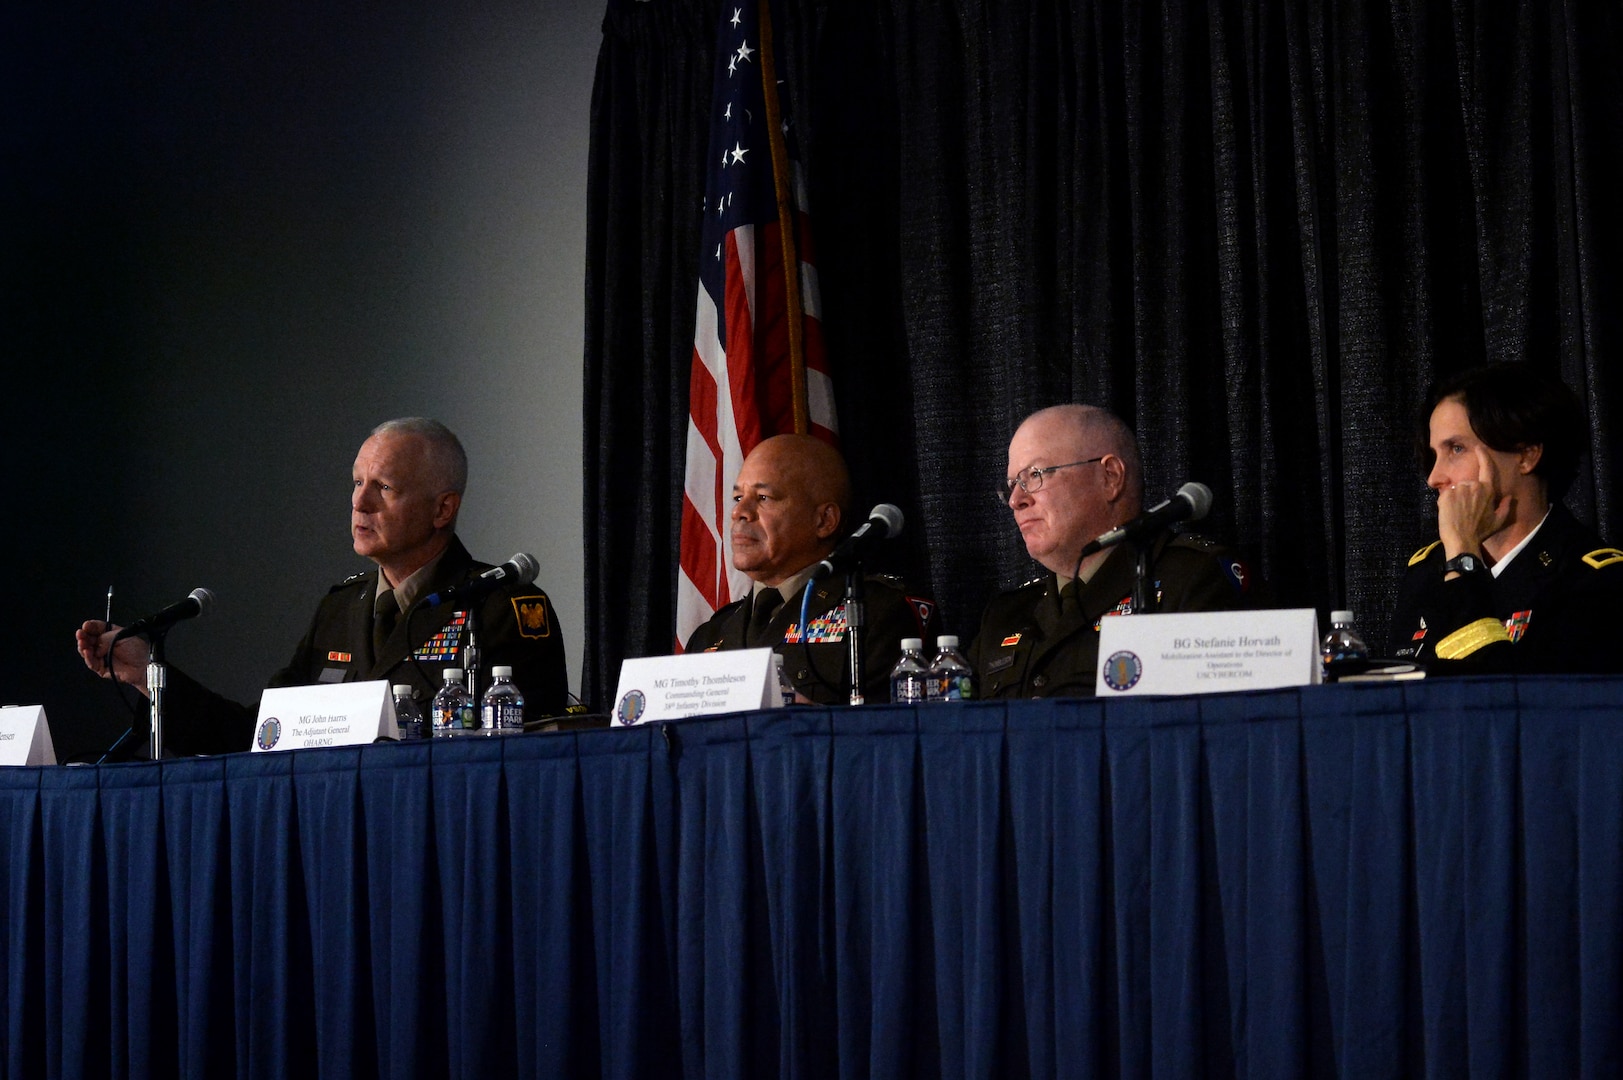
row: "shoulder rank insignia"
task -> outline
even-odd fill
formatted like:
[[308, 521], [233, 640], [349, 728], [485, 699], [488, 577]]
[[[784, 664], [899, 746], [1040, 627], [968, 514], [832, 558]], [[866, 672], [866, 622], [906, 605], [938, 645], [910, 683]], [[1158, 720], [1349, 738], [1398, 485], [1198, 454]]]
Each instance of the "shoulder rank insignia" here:
[[548, 617], [545, 596], [537, 595], [515, 598], [511, 600], [515, 619], [520, 635], [527, 639], [543, 639], [550, 636], [551, 631]]
[[1599, 570], [1616, 563], [1623, 562], [1623, 552], [1616, 548], [1599, 548], [1582, 556], [1582, 560], [1593, 568]]
[[1441, 544], [1440, 539], [1422, 548], [1413, 554], [1408, 561], [1408, 566], [1412, 567], [1424, 561], [1431, 553], [1436, 548]]
[[329, 591], [334, 592], [372, 577], [376, 575], [376, 570], [362, 570], [346, 578], [332, 586]]

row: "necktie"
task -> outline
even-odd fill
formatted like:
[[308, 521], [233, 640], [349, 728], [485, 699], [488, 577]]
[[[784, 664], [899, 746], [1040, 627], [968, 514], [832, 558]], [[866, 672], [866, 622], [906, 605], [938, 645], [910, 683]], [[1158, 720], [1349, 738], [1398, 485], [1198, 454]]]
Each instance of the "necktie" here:
[[393, 590], [381, 590], [375, 602], [373, 636], [374, 658], [380, 656], [396, 625], [400, 610]]
[[752, 647], [768, 646], [778, 643], [773, 640], [777, 635], [770, 631], [769, 624], [782, 602], [782, 597], [776, 588], [767, 588], [762, 590], [754, 597], [747, 635], [747, 643]]

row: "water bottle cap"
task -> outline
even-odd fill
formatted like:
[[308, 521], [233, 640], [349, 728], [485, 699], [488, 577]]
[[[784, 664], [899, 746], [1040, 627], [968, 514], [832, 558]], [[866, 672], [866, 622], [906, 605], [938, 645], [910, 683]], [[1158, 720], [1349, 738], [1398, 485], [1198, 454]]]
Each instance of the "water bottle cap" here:
[[1331, 620], [1333, 624], [1338, 623], [1352, 623], [1355, 621], [1354, 612], [1350, 610], [1334, 610], [1331, 614]]
[[394, 684], [391, 689], [394, 697], [409, 697], [413, 695], [413, 687], [409, 684]]
[[940, 635], [937, 639], [937, 645], [939, 649], [957, 649], [959, 642], [959, 638], [955, 635]]
[[512, 676], [512, 670], [511, 666], [503, 665], [492, 666], [492, 675], [494, 679], [510, 679]]
[[923, 647], [923, 642], [922, 638], [910, 637], [901, 639], [901, 648], [903, 652], [914, 651], [921, 651]]
[[463, 681], [464, 675], [464, 670], [459, 667], [447, 667], [442, 670], [443, 677], [446, 682], [459, 682]]

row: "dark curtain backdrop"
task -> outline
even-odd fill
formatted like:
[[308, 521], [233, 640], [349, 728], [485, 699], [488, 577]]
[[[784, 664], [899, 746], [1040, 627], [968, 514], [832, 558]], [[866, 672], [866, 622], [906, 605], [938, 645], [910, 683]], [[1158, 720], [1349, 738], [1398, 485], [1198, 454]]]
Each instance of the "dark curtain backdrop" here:
[[[1615, 540], [1621, 534], [1618, 364], [1623, 122], [1620, 11], [1613, 3], [1231, 0], [1200, 4], [786, 0], [778, 12], [780, 74], [803, 141], [842, 440], [856, 477], [858, 507], [893, 500], [910, 519], [894, 567], [933, 588], [951, 628], [972, 637], [984, 599], [1033, 571], [1007, 513], [983, 493], [1002, 481], [1008, 436], [1029, 410], [1069, 399], [1108, 405], [1134, 425], [1145, 447], [1149, 499], [1198, 478], [1218, 496], [1204, 531], [1247, 549], [1286, 605], [1354, 607], [1370, 637], [1383, 641], [1401, 562], [1435, 530], [1412, 439], [1419, 398], [1435, 376], [1491, 360], [1524, 359], [1556, 367], [1587, 404], [1591, 453], [1567, 501]], [[667, 651], [673, 629], [677, 543], [715, 2], [610, 0], [594, 92], [589, 186], [585, 416], [587, 648], [583, 693], [604, 704], [624, 657]]]

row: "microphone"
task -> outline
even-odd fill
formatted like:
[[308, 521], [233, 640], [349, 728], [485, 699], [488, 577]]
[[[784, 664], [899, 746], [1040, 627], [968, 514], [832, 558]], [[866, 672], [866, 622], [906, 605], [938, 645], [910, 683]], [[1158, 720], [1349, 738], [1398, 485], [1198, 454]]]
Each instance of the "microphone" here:
[[893, 538], [900, 534], [904, 523], [903, 512], [893, 504], [880, 503], [871, 510], [866, 522], [840, 543], [831, 554], [814, 568], [811, 580], [820, 580], [858, 563], [862, 552], [880, 540]]
[[119, 631], [113, 644], [126, 637], [143, 635], [166, 630], [175, 623], [206, 614], [213, 607], [215, 597], [211, 590], [201, 587], [194, 590], [184, 599], [154, 614], [130, 624]]
[[539, 571], [539, 564], [532, 555], [521, 552], [516, 554], [507, 562], [489, 569], [471, 581], [430, 594], [418, 602], [415, 608], [436, 607], [452, 600], [467, 602], [480, 598], [496, 588], [506, 584], [526, 584], [534, 581]]
[[1210, 509], [1213, 497], [1210, 488], [1195, 481], [1183, 485], [1173, 497], [1152, 508], [1133, 520], [1106, 532], [1084, 546], [1081, 553], [1082, 558], [1127, 540], [1136, 540], [1156, 533], [1180, 521], [1195, 521], [1204, 518]]

